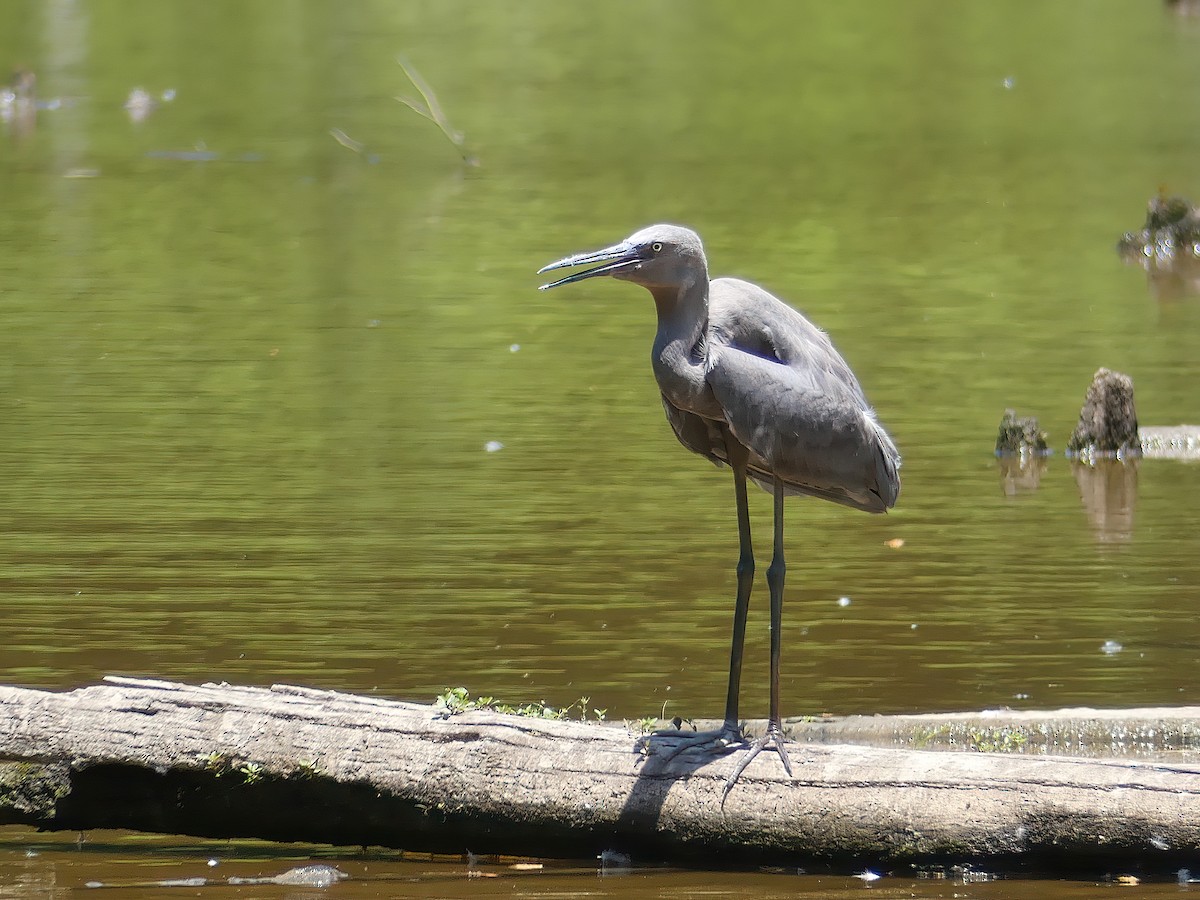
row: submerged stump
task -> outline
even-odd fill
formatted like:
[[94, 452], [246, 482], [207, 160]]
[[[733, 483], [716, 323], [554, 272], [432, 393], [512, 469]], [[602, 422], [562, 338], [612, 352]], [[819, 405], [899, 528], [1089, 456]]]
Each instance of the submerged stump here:
[[1141, 447], [1134, 401], [1133, 379], [1127, 375], [1101, 367], [1095, 374], [1087, 392], [1078, 423], [1067, 444], [1068, 452], [1082, 456], [1123, 456], [1140, 454]]
[[[608, 850], [628, 854], [636, 862], [825, 864], [843, 867], [971, 863], [1092, 871], [1139, 865], [1166, 872], [1195, 862], [1200, 850], [1200, 765], [1184, 761], [1101, 759], [810, 743], [790, 747], [796, 778], [788, 778], [774, 753], [761, 754], [726, 796], [724, 783], [739, 758], [641, 752], [639, 738], [624, 727], [526, 718], [477, 709], [450, 716], [434, 707], [286, 686], [263, 689], [211, 684], [198, 686], [111, 678], [105, 684], [61, 693], [0, 686], [0, 824], [25, 823], [48, 829], [124, 828], [210, 837], [247, 837], [457, 853], [492, 853], [589, 858]], [[935, 717], [919, 723], [927, 741], [942, 733]], [[1015, 749], [991, 738], [975, 750]]]
[[1169, 261], [1183, 256], [1194, 257], [1200, 254], [1200, 209], [1183, 196], [1160, 196], [1150, 198], [1147, 204], [1147, 214], [1142, 230], [1127, 232], [1118, 240], [1117, 249], [1120, 256], [1129, 261], [1143, 261], [1148, 260]]
[[1000, 424], [996, 441], [995, 452], [998, 456], [1009, 455], [1026, 455], [1043, 456], [1048, 455], [1049, 451], [1045, 432], [1041, 429], [1037, 418], [1032, 416], [1018, 417], [1014, 409], [1006, 409]]

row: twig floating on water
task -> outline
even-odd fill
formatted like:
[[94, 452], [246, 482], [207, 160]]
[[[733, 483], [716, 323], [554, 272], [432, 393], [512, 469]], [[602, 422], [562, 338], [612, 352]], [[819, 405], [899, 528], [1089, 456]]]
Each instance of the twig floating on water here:
[[473, 166], [479, 166], [479, 160], [468, 152], [465, 145], [465, 135], [453, 128], [445, 114], [432, 88], [412, 65], [401, 55], [396, 55], [397, 62], [422, 98], [423, 104], [403, 96], [396, 96], [395, 99], [407, 106], [415, 112], [434, 123], [459, 152], [464, 162]]
[[329, 133], [340, 145], [357, 153], [362, 154], [366, 145], [349, 137], [344, 131], [334, 128]]

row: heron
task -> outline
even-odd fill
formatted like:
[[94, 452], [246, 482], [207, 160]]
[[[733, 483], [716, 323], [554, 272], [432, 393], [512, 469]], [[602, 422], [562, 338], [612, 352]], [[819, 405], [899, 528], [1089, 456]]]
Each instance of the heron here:
[[[651, 362], [669, 424], [684, 447], [720, 466], [727, 465], [733, 472], [739, 540], [732, 642], [724, 720], [719, 730], [670, 734], [681, 741], [668, 758], [693, 749], [713, 754], [747, 750], [726, 782], [726, 794], [754, 758], [767, 748], [776, 751], [789, 778], [792, 774], [780, 716], [781, 625], [785, 576], [784, 535], [784, 497], [804, 494], [878, 515], [894, 506], [900, 487], [898, 450], [868, 403], [858, 380], [826, 334], [793, 308], [755, 284], [735, 278], [711, 279], [700, 235], [680, 225], [652, 225], [607, 248], [565, 257], [542, 268], [538, 274], [566, 268], [591, 266], [539, 287], [544, 290], [603, 276], [639, 284], [651, 293], [657, 310], [657, 331], [652, 345]], [[770, 601], [770, 692], [766, 733], [750, 740], [738, 717], [744, 637], [755, 570], [747, 492], [748, 479], [773, 494], [773, 555], [766, 574]]]

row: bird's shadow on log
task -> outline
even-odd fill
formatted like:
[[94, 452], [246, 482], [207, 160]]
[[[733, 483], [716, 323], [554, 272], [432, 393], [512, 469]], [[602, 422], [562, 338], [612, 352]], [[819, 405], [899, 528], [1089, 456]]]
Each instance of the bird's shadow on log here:
[[[619, 815], [617, 838], [623, 843], [628, 841], [630, 845], [615, 848], [642, 857], [658, 848], [665, 852], [669, 846], [672, 856], [679, 858], [681, 846], [685, 856], [711, 861], [712, 846], [701, 834], [680, 834], [677, 825], [663, 822], [663, 811], [672, 790], [685, 789], [698, 770], [717, 763], [730, 754], [724, 753], [710, 753], [693, 749], [672, 756], [675, 745], [670, 734], [639, 738], [634, 743], [633, 752], [638, 758], [638, 776], [631, 788]], [[708, 787], [691, 802], [702, 803], [712, 797], [712, 786]], [[719, 791], [723, 791], [725, 778], [723, 771], [710, 780], [720, 785]], [[655, 841], [646, 839], [652, 835], [662, 836], [662, 848], [653, 847]]]

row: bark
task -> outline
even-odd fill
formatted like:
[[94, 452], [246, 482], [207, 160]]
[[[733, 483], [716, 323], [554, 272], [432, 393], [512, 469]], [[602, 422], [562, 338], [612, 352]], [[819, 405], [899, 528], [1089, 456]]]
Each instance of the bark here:
[[[723, 800], [725, 781], [738, 755], [715, 758], [639, 752], [637, 738], [621, 726], [552, 721], [474, 711], [442, 718], [432, 707], [295, 687], [199, 686], [109, 678], [106, 684], [59, 693], [0, 686], [0, 823], [77, 830], [120, 828], [211, 837], [249, 837], [423, 850], [590, 858], [607, 849], [627, 853], [636, 861], [861, 865], [959, 863], [1109, 871], [1139, 865], [1163, 871], [1194, 862], [1200, 851], [1200, 766], [1181, 761], [1108, 759], [814, 743], [789, 745], [796, 778], [788, 779], [774, 752], [761, 754]], [[1196, 734], [1197, 720], [1175, 710], [1111, 714], [1103, 729], [1117, 734], [1122, 722], [1145, 723], [1170, 718], [1177, 733]], [[940, 725], [922, 718], [896, 733], [946, 736]], [[886, 716], [877, 718], [876, 738], [890, 741]]]

